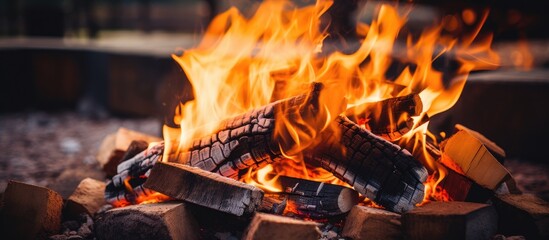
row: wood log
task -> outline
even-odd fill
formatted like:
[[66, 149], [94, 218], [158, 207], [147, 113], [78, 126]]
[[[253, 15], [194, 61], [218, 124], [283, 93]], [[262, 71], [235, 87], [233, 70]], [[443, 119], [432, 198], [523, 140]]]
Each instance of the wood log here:
[[362, 206], [354, 206], [345, 220], [345, 224], [342, 232], [342, 236], [351, 238], [352, 239], [403, 239], [404, 237], [401, 227], [400, 214], [393, 213], [385, 210]]
[[[313, 119], [317, 116], [319, 95], [323, 85], [318, 83], [313, 85], [310, 93], [274, 102], [263, 107], [255, 109], [245, 114], [231, 118], [221, 122], [218, 129], [213, 133], [193, 141], [191, 146], [185, 151], [179, 152], [177, 156], [171, 157], [168, 161], [181, 163], [200, 168], [207, 171], [215, 172], [223, 176], [238, 179], [251, 167], [260, 167], [279, 160], [283, 158], [281, 148], [285, 150], [285, 154], [291, 154], [290, 149], [297, 144], [290, 137], [289, 130], [280, 124], [278, 131], [275, 131], [275, 119], [283, 118], [294, 123], [295, 128], [303, 125], [298, 122], [304, 118]], [[310, 129], [309, 125], [302, 129]]]
[[3, 196], [3, 207], [0, 216], [0, 227], [2, 231], [2, 236], [8, 239], [44, 239], [51, 235], [57, 233], [60, 229], [63, 200], [59, 194], [51, 190], [46, 188], [10, 180]]
[[248, 215], [254, 212], [261, 204], [263, 196], [263, 191], [253, 186], [194, 167], [175, 163], [169, 163], [157, 162], [153, 168], [143, 187], [162, 193], [175, 199], [182, 200], [206, 207], [214, 209], [239, 216]]
[[323, 219], [341, 215], [350, 211], [352, 207], [358, 204], [358, 193], [352, 189], [343, 186], [284, 176], [279, 176], [275, 184], [279, 185], [283, 190], [283, 192], [266, 194], [262, 202], [261, 209], [266, 212], [282, 215], [294, 215], [302, 218]]
[[79, 214], [84, 213], [88, 214], [92, 216], [103, 206], [106, 204], [105, 199], [105, 188], [106, 184], [104, 182], [89, 178], [83, 179], [75, 190], [67, 200], [64, 211], [66, 215], [73, 216], [79, 216]]
[[246, 240], [259, 239], [270, 240], [289, 239], [312, 240], [316, 240], [320, 238], [320, 231], [317, 223], [304, 221], [280, 216], [262, 213], [256, 213], [242, 239]]
[[126, 151], [130, 145], [132, 141], [136, 140], [140, 140], [144, 141], [148, 143], [153, 142], [157, 142], [162, 141], [162, 139], [124, 128], [119, 128], [117, 132], [109, 135], [105, 138], [101, 144], [98, 152], [96, 158], [102, 168], [108, 177], [116, 176], [116, 167], [121, 161]]
[[[362, 104], [348, 109], [345, 114], [349, 119], [356, 123], [364, 123], [365, 128], [369, 130], [373, 133], [390, 141], [395, 141], [401, 138], [403, 135], [411, 130], [414, 124], [412, 117], [421, 114], [423, 107], [421, 100], [418, 94], [411, 94], [406, 96], [391, 98], [381, 101]], [[398, 121], [403, 119], [403, 121]]]
[[321, 145], [306, 155], [310, 158], [320, 162], [321, 166], [354, 187], [358, 192], [391, 211], [398, 212], [404, 212], [412, 209], [414, 205], [422, 201], [424, 193], [424, 187], [423, 183], [427, 177], [427, 171], [408, 151], [373, 134], [354, 123], [344, 116], [339, 116], [335, 122], [341, 134], [330, 132], [325, 132], [323, 138], [339, 138], [339, 141], [326, 141], [331, 144], [325, 146]]
[[442, 146], [441, 150], [443, 154], [457, 164], [465, 175], [480, 185], [491, 190], [496, 190], [500, 184], [510, 177], [510, 174], [507, 170], [488, 149], [484, 143], [468, 130], [462, 129], [450, 137]]
[[470, 202], [485, 203], [492, 197], [494, 193], [490, 190], [481, 186], [475, 182], [463, 175], [452, 170], [452, 168], [449, 168], [444, 165], [440, 166], [446, 170], [447, 174], [441, 181], [437, 186], [444, 190], [449, 196], [451, 201], [461, 201]]
[[498, 232], [507, 235], [522, 235], [526, 237], [526, 239], [549, 239], [549, 203], [531, 194], [507, 194], [503, 195], [497, 195], [493, 200], [495, 206], [499, 216], [499, 228]]
[[100, 240], [119, 239], [123, 240], [126, 239], [130, 240], [139, 239], [199, 239], [198, 234], [200, 230], [193, 216], [189, 212], [186, 205], [180, 202], [165, 202], [160, 203], [133, 205], [119, 208], [115, 208], [101, 214], [96, 218], [95, 225], [95, 237]]
[[489, 239], [495, 235], [497, 228], [497, 215], [495, 210], [492, 206], [485, 204], [462, 202], [453, 201], [455, 202], [431, 202], [416, 208], [402, 215], [402, 219], [403, 230], [407, 238], [412, 240], [417, 239], [431, 239], [435, 240], [440, 239]]

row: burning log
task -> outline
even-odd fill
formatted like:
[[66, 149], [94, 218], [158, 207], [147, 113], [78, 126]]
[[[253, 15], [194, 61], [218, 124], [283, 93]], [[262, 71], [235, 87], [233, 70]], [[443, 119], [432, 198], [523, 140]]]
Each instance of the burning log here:
[[304, 221], [270, 214], [256, 213], [242, 239], [248, 240], [257, 239], [300, 239], [307, 240], [305, 239], [315, 240], [320, 238], [320, 231], [317, 223]]
[[351, 189], [343, 186], [324, 183], [295, 178], [284, 176], [279, 176], [277, 182], [283, 190], [283, 192], [266, 194], [262, 203], [262, 207], [265, 211], [277, 214], [281, 214], [287, 212], [303, 217], [315, 219], [324, 219], [328, 217], [338, 216], [350, 211], [352, 207], [358, 204], [358, 193]]
[[116, 173], [116, 167], [122, 160], [124, 156], [126, 151], [130, 145], [132, 141], [137, 140], [144, 141], [148, 143], [153, 142], [158, 142], [162, 139], [155, 137], [151, 136], [124, 128], [120, 128], [117, 132], [110, 135], [105, 138], [101, 144], [98, 152], [96, 157], [101, 167], [107, 175], [107, 177], [113, 177]]
[[131, 158], [123, 162], [117, 166], [117, 173], [107, 185], [105, 189], [105, 198], [108, 203], [116, 206], [120, 206], [138, 203], [139, 197], [147, 197], [155, 193], [143, 187], [142, 185], [145, 181], [149, 171], [156, 162], [161, 159], [164, 148], [164, 143], [159, 143], [137, 154]]
[[460, 202], [431, 202], [416, 208], [402, 215], [402, 224], [406, 237], [411, 240], [418, 239], [490, 239], [496, 233], [497, 227], [497, 215], [495, 209], [489, 205], [476, 203]]
[[101, 240], [118, 239], [198, 239], [199, 228], [193, 216], [189, 212], [184, 203], [172, 202], [165, 202], [163, 203], [145, 204], [135, 205], [119, 208], [112, 209], [99, 215], [96, 220], [95, 228], [96, 238]]
[[424, 193], [424, 187], [423, 183], [427, 177], [427, 171], [408, 151], [373, 134], [354, 123], [344, 116], [340, 116], [335, 120], [342, 136], [338, 136], [334, 133], [325, 133], [324, 138], [340, 137], [340, 141], [330, 144], [326, 146], [320, 146], [310, 153], [310, 158], [320, 162], [321, 166], [354, 187], [358, 192], [390, 210], [396, 212], [404, 212], [412, 209], [414, 205], [422, 201]]
[[[217, 131], [199, 139], [194, 140], [191, 147], [180, 153], [174, 158], [169, 160], [200, 168], [207, 171], [215, 172], [223, 176], [237, 179], [251, 167], [261, 167], [267, 164], [283, 159], [281, 148], [286, 151], [296, 144], [289, 137], [288, 129], [280, 129], [279, 133], [275, 133], [275, 119], [285, 118], [289, 121], [297, 121], [303, 117], [307, 117], [310, 122], [317, 116], [319, 95], [323, 84], [316, 83], [309, 94], [277, 101], [239, 116], [223, 121]], [[296, 122], [296, 127], [302, 126]], [[307, 130], [310, 127], [302, 127]]]
[[261, 204], [263, 196], [263, 191], [253, 186], [194, 167], [175, 163], [166, 163], [158, 162], [152, 169], [144, 187], [159, 192], [176, 199], [185, 201], [239, 216], [252, 214]]
[[344, 113], [349, 119], [356, 123], [360, 123], [364, 122], [365, 127], [373, 133], [390, 141], [394, 141], [400, 139], [403, 135], [411, 130], [414, 124], [412, 117], [421, 114], [423, 107], [420, 97], [416, 94], [411, 94], [406, 96], [391, 98], [378, 102], [362, 104], [349, 109]]

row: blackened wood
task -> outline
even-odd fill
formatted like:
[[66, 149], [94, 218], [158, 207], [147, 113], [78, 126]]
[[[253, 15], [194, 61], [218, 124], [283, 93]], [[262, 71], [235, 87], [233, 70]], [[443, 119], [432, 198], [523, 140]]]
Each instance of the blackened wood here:
[[279, 198], [284, 198], [289, 209], [299, 216], [315, 219], [321, 219], [340, 215], [349, 212], [354, 205], [358, 204], [358, 193], [352, 189], [343, 186], [284, 176], [279, 176], [277, 182], [284, 192], [280, 194]]
[[189, 202], [239, 216], [246, 215], [253, 213], [261, 204], [263, 196], [263, 191], [256, 187], [210, 172], [198, 168], [176, 163], [168, 163], [158, 162], [152, 169], [144, 187], [164, 194], [173, 198]]
[[335, 138], [340, 140], [334, 141], [327, 141], [328, 145], [321, 145], [306, 155], [320, 162], [321, 166], [349, 184], [358, 192], [391, 211], [398, 212], [404, 212], [412, 209], [414, 205], [422, 201], [424, 194], [424, 187], [423, 183], [427, 177], [427, 171], [408, 151], [373, 134], [367, 130], [362, 128], [344, 116], [339, 116], [336, 120], [337, 127], [341, 135], [334, 132], [325, 132], [324, 139]]
[[506, 194], [496, 196], [493, 201], [499, 216], [499, 228], [498, 232], [508, 236], [511, 235], [521, 235], [526, 237], [526, 239], [549, 239], [549, 203], [531, 194]]
[[104, 213], [98, 215], [95, 222], [95, 235], [97, 239], [102, 240], [118, 239], [122, 240], [147, 239], [198, 239], [199, 228], [193, 216], [189, 212], [185, 203], [177, 202], [163, 202], [165, 203], [143, 204], [112, 209]]
[[455, 202], [431, 202], [403, 214], [401, 219], [404, 231], [407, 238], [412, 240], [419, 239], [431, 239], [435, 240], [440, 239], [448, 240], [455, 239], [489, 239], [495, 235], [497, 228], [497, 215], [495, 210], [492, 206], [485, 204], [462, 202], [453, 201]]
[[[273, 102], [263, 107], [252, 110], [245, 114], [231, 118], [221, 122], [218, 129], [209, 135], [194, 140], [188, 149], [169, 159], [170, 162], [177, 162], [200, 168], [204, 170], [217, 173], [223, 176], [238, 179], [251, 167], [260, 167], [279, 160], [283, 158], [281, 148], [285, 150], [287, 154], [294, 154], [287, 151], [297, 144], [291, 139], [289, 131], [285, 126], [280, 125], [277, 133], [275, 133], [275, 120], [283, 118], [298, 122], [305, 117], [314, 119], [318, 111], [318, 98], [323, 84], [316, 83], [312, 85], [311, 93]], [[296, 123], [294, 127], [298, 128], [302, 125]], [[310, 127], [303, 127], [304, 131]]]
[[257, 239], [268, 240], [290, 239], [311, 240], [315, 240], [320, 238], [320, 231], [317, 223], [304, 221], [270, 214], [260, 213], [256, 213], [242, 239], [247, 240]]
[[443, 165], [439, 167], [446, 169], [446, 175], [440, 182], [437, 187], [441, 188], [449, 196], [451, 201], [462, 201], [469, 202], [486, 203], [493, 195], [492, 191], [479, 185], [465, 176]]
[[60, 229], [63, 200], [59, 194], [51, 190], [46, 188], [10, 180], [6, 189], [3, 195], [3, 207], [0, 213], [0, 229], [2, 233], [2, 238], [9, 239], [44, 239], [51, 235], [56, 234]]
[[[416, 94], [411, 94], [406, 96], [391, 98], [381, 101], [362, 104], [348, 109], [345, 113], [347, 117], [356, 123], [365, 122], [365, 127], [373, 133], [386, 139], [392, 141], [400, 139], [403, 135], [411, 130], [414, 124], [412, 117], [421, 114], [423, 107], [420, 97]], [[404, 121], [398, 121], [404, 118]]]
[[149, 144], [145, 141], [141, 140], [135, 140], [133, 141], [132, 141], [121, 159], [121, 162], [125, 161], [146, 150]]
[[351, 238], [352, 239], [403, 239], [404, 237], [401, 227], [400, 214], [395, 213], [380, 209], [362, 206], [354, 206], [345, 220], [345, 224], [342, 232], [342, 236]]

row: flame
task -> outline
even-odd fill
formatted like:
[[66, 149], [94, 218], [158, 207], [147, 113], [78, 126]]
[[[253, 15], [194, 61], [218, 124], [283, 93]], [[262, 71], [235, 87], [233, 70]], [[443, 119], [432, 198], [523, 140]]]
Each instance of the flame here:
[[[413, 120], [416, 126], [401, 139], [399, 144], [407, 147], [430, 171], [434, 176], [427, 185], [433, 190], [445, 175], [434, 158], [429, 155], [425, 147], [428, 123], [420, 123], [419, 119], [439, 113], [448, 109], [457, 101], [464, 86], [468, 73], [474, 70], [492, 69], [498, 66], [499, 60], [498, 55], [490, 49], [491, 36], [483, 38], [478, 37], [481, 28], [489, 12], [474, 15], [476, 22], [471, 33], [459, 38], [444, 35], [445, 25], [454, 20], [443, 21], [439, 26], [427, 28], [418, 37], [404, 32], [408, 13], [400, 14], [396, 6], [385, 4], [378, 5], [375, 19], [370, 24], [359, 22], [355, 31], [359, 39], [357, 47], [351, 53], [335, 50], [329, 52], [328, 34], [321, 20], [333, 2], [320, 0], [311, 6], [298, 7], [288, 1], [268, 0], [260, 5], [253, 16], [247, 18], [234, 7], [219, 15], [213, 20], [204, 35], [202, 42], [195, 48], [187, 50], [181, 55], [172, 56], [182, 67], [192, 86], [194, 99], [178, 106], [174, 121], [181, 126], [176, 129], [165, 126], [166, 154], [185, 150], [192, 140], [214, 131], [221, 120], [234, 116], [265, 105], [273, 101], [306, 93], [311, 82], [323, 82], [324, 88], [319, 100], [320, 117], [313, 122], [300, 119], [276, 119], [277, 129], [287, 129], [292, 146], [279, 146], [288, 159], [268, 165], [260, 169], [251, 169], [242, 180], [271, 191], [281, 191], [274, 183], [276, 179], [267, 176], [280, 174], [345, 185], [341, 181], [325, 170], [303, 160], [300, 151], [313, 145], [316, 136], [327, 127], [332, 120], [346, 109], [354, 107], [357, 112], [364, 111], [362, 104], [410, 94], [419, 94], [423, 104], [423, 112]], [[387, 77], [393, 63], [406, 66], [393, 77]], [[410, 116], [391, 116], [391, 122], [410, 121]], [[471, 13], [463, 13], [470, 19]]]

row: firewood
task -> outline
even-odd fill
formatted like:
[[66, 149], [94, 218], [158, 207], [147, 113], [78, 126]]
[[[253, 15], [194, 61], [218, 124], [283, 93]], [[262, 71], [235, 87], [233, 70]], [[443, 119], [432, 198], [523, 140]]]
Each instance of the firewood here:
[[198, 239], [199, 228], [193, 216], [189, 212], [186, 205], [180, 202], [162, 202], [164, 203], [143, 204], [111, 209], [97, 216], [95, 223], [95, 230], [96, 238], [101, 240], [118, 239], [178, 239]]
[[148, 148], [149, 145], [150, 144], [145, 141], [141, 140], [135, 140], [131, 142], [123, 156], [120, 162], [123, 162], [127, 160], [132, 158], [138, 154], [144, 151]]
[[262, 213], [256, 213], [242, 239], [247, 240], [258, 239], [271, 240], [287, 239], [314, 240], [319, 239], [320, 235], [320, 231], [317, 223], [304, 221], [281, 216]]
[[[171, 157], [168, 161], [181, 163], [200, 168], [207, 171], [215, 172], [223, 176], [238, 179], [251, 167], [260, 167], [279, 160], [283, 158], [281, 148], [285, 150], [285, 154], [294, 154], [288, 151], [296, 144], [290, 136], [289, 129], [282, 127], [275, 133], [275, 118], [284, 118], [295, 123], [295, 127], [301, 126], [298, 122], [308, 117], [308, 121], [314, 121], [318, 111], [318, 102], [322, 84], [313, 84], [311, 93], [274, 102], [263, 107], [252, 110], [245, 114], [231, 118], [221, 122], [218, 129], [213, 133], [200, 138], [193, 141], [191, 146], [185, 151], [179, 152], [177, 156]], [[307, 130], [310, 127], [302, 127]]]
[[58, 193], [46, 188], [14, 181], [9, 181], [3, 197], [3, 208], [0, 217], [0, 225], [3, 231], [2, 236], [8, 239], [43, 239], [58, 232], [60, 228], [63, 203], [63, 199]]
[[[357, 123], [365, 121], [365, 125], [371, 132], [388, 140], [393, 141], [400, 139], [403, 135], [411, 130], [414, 123], [412, 117], [421, 114], [423, 107], [421, 100], [418, 94], [411, 94], [406, 96], [391, 98], [378, 102], [365, 103], [348, 109], [345, 113], [346, 116], [354, 122]], [[404, 119], [404, 121], [399, 122], [400, 119]]]
[[[343, 186], [284, 176], [279, 176], [277, 182], [284, 192], [278, 193], [273, 193], [269, 194], [272, 199], [277, 194], [276, 198], [284, 200], [288, 210], [292, 213], [305, 218], [320, 219], [336, 216], [346, 213], [351, 210], [354, 205], [358, 204], [358, 193], [352, 189]], [[279, 205], [280, 207], [280, 203], [275, 203]]]
[[68, 199], [64, 210], [66, 214], [73, 216], [77, 216], [82, 213], [86, 213], [92, 216], [104, 205], [106, 204], [104, 196], [105, 188], [105, 182], [89, 178], [85, 178], [85, 179], [81, 181], [79, 185]]
[[489, 150], [492, 155], [497, 158], [500, 163], [503, 163], [506, 157], [506, 154], [504, 150], [494, 142], [489, 139], [480, 133], [471, 129], [468, 128], [463, 125], [459, 124], [455, 124], [455, 129], [458, 131], [465, 131], [476, 138], [477, 139]]
[[507, 194], [496, 196], [493, 201], [499, 216], [499, 231], [497, 232], [507, 235], [522, 235], [526, 237], [526, 239], [549, 239], [549, 203], [531, 194]]
[[401, 229], [400, 214], [393, 213], [385, 210], [361, 206], [354, 206], [347, 217], [345, 223], [342, 233], [342, 236], [351, 238], [352, 239], [403, 239], [404, 236]]
[[404, 212], [412, 209], [415, 205], [423, 200], [424, 190], [423, 182], [427, 179], [427, 171], [408, 151], [373, 134], [354, 123], [344, 116], [339, 116], [335, 122], [341, 133], [340, 135], [335, 133], [325, 132], [323, 138], [339, 138], [339, 142], [330, 141], [328, 146], [321, 145], [307, 155], [311, 158], [320, 162], [321, 166], [354, 187], [356, 191], [391, 211], [398, 212]]
[[158, 162], [152, 169], [144, 187], [164, 194], [178, 200], [182, 200], [206, 207], [233, 214], [239, 216], [252, 214], [260, 206], [263, 196], [263, 191], [253, 186], [194, 167], [175, 163], [168, 163]]
[[494, 193], [490, 190], [479, 185], [462, 174], [458, 173], [453, 170], [443, 165], [439, 167], [446, 169], [447, 174], [441, 181], [438, 185], [438, 187], [442, 188], [448, 195], [452, 201], [461, 201], [470, 202], [485, 203], [492, 197]]
[[98, 152], [96, 157], [101, 167], [109, 178], [116, 174], [116, 167], [121, 161], [126, 151], [130, 145], [132, 141], [137, 140], [144, 141], [148, 143], [153, 142], [158, 142], [162, 139], [152, 136], [151, 136], [124, 128], [120, 128], [116, 133], [111, 134], [106, 137], [101, 144]]
[[497, 226], [497, 215], [495, 210], [492, 206], [485, 204], [462, 202], [453, 201], [455, 202], [431, 202], [403, 214], [401, 219], [404, 233], [408, 239], [434, 239], [489, 239], [496, 234]]
[[449, 138], [442, 146], [442, 154], [454, 161], [459, 166], [466, 176], [473, 180], [480, 185], [494, 191], [510, 174], [507, 170], [478, 138], [468, 130], [462, 129]]

